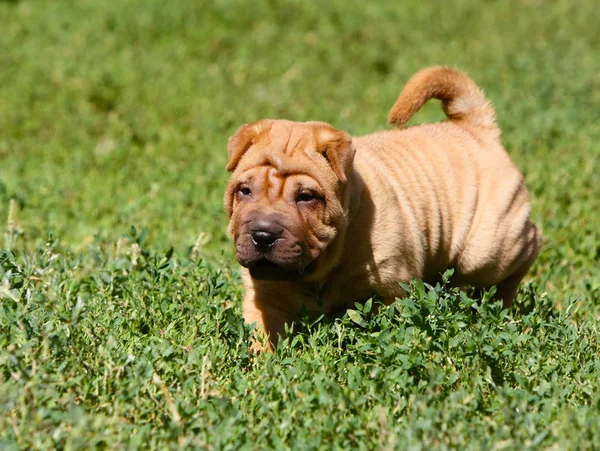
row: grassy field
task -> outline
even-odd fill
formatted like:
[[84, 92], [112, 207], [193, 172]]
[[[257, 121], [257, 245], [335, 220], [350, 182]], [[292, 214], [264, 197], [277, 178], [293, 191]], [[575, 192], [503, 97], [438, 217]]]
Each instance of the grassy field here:
[[[4, 250], [0, 251], [0, 440], [1, 449], [156, 448], [208, 447], [218, 449], [446, 448], [497, 449], [544, 448], [595, 448], [600, 442], [600, 107], [600, 8], [595, 0], [535, 0], [424, 2], [295, 1], [57, 1], [1, 0], [0, 5], [0, 215]], [[387, 113], [407, 78], [418, 69], [431, 64], [451, 64], [468, 71], [495, 104], [506, 147], [524, 174], [532, 197], [533, 218], [545, 231], [544, 249], [522, 287], [516, 305], [506, 312], [485, 300], [480, 305], [443, 287], [413, 283], [410, 297], [371, 316], [371, 301], [342, 317], [295, 323], [296, 335], [273, 354], [257, 358], [247, 350], [251, 332], [240, 317], [241, 283], [222, 208], [227, 138], [240, 124], [265, 117], [325, 121], [358, 135], [384, 128]], [[418, 114], [415, 123], [442, 119], [439, 104], [433, 103]]]

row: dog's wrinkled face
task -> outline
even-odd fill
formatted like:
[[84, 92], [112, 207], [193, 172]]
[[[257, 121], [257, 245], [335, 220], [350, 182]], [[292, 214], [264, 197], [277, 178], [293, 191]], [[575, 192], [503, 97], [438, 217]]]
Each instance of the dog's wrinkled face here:
[[229, 140], [229, 161], [226, 169], [233, 171], [225, 195], [225, 208], [230, 218], [229, 233], [235, 243], [238, 261], [250, 270], [251, 276], [256, 279], [291, 280], [310, 274], [313, 264], [335, 237], [340, 223], [346, 219], [340, 200], [342, 187], [351, 169], [354, 152], [349, 135], [326, 124], [314, 122], [301, 123], [279, 120], [264, 120], [241, 127]]

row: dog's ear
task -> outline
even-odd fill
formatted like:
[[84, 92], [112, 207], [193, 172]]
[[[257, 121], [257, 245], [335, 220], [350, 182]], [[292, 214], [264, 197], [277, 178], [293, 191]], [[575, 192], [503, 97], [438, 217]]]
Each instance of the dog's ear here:
[[352, 138], [350, 134], [344, 131], [337, 130], [332, 127], [320, 127], [317, 138], [319, 151], [327, 160], [338, 179], [343, 183], [347, 182], [347, 177], [352, 166], [355, 150], [352, 144]]
[[245, 124], [240, 127], [235, 134], [230, 137], [228, 143], [228, 153], [229, 159], [225, 169], [228, 171], [233, 171], [236, 167], [244, 154], [252, 145], [257, 137], [269, 126], [272, 121], [268, 120], [262, 120], [249, 124]]

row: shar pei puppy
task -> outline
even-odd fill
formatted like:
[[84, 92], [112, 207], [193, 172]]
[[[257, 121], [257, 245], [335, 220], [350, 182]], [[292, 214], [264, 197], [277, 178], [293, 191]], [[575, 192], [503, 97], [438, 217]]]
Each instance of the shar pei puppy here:
[[[271, 348], [285, 333], [285, 324], [293, 321], [300, 311], [327, 313], [347, 308], [376, 294], [388, 303], [405, 294], [400, 284], [418, 278], [434, 283], [446, 269], [454, 268], [453, 284], [481, 288], [497, 286], [496, 298], [510, 307], [521, 281], [538, 254], [542, 239], [541, 231], [530, 220], [530, 204], [523, 178], [502, 145], [493, 107], [473, 81], [459, 70], [443, 67], [429, 67], [415, 74], [407, 83], [390, 112], [388, 121], [398, 128], [356, 138], [323, 122], [297, 122], [267, 119], [241, 126], [229, 141], [227, 170], [232, 172], [225, 194], [225, 209], [230, 219], [228, 228], [241, 267], [245, 292], [243, 312], [246, 322], [255, 324], [265, 340], [255, 340], [254, 349]], [[447, 121], [403, 128], [407, 121], [431, 98], [441, 99]]]

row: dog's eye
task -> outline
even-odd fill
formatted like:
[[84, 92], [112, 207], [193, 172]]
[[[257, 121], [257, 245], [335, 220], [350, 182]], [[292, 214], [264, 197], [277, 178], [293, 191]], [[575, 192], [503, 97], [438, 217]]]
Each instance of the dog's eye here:
[[242, 195], [243, 196], [247, 197], [251, 195], [251, 191], [249, 187], [247, 186], [242, 186], [238, 189], [238, 193]]
[[305, 202], [310, 202], [317, 199], [317, 196], [311, 191], [307, 190], [303, 190], [297, 195], [296, 200], [297, 203]]

